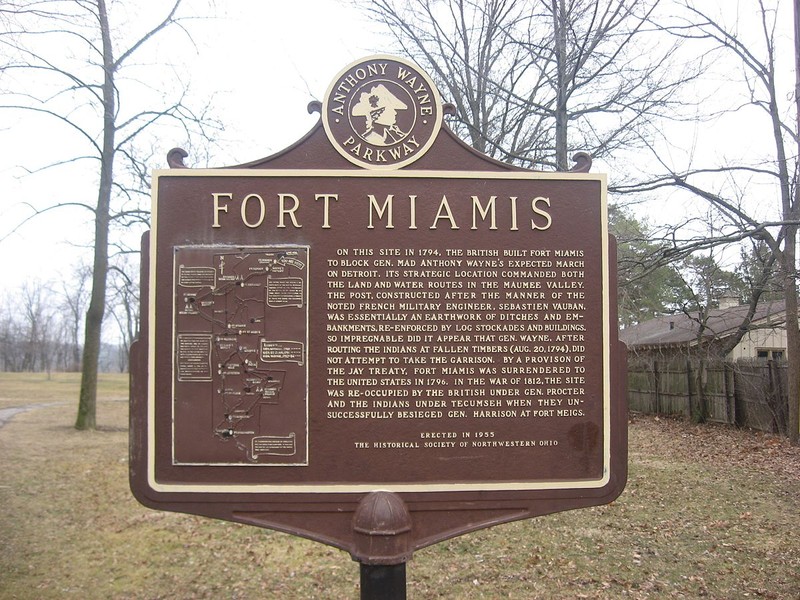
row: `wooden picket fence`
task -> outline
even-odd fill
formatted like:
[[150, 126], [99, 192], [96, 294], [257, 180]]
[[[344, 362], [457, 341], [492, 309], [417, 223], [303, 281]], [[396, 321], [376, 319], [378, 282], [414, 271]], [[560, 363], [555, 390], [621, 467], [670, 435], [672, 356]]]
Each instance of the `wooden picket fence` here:
[[628, 397], [630, 410], [647, 414], [682, 415], [695, 420], [723, 423], [786, 435], [788, 420], [787, 369], [785, 361], [702, 361], [694, 359], [650, 359], [630, 357], [628, 364]]

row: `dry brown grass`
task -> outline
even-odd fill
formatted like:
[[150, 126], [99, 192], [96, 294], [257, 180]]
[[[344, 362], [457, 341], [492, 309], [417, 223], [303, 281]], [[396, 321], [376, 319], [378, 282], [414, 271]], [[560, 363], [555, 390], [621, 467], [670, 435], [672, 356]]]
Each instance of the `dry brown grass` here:
[[[630, 483], [620, 499], [611, 505], [518, 522], [470, 534], [418, 552], [408, 566], [408, 598], [567, 598], [761, 598], [800, 599], [800, 541], [796, 535], [800, 510], [800, 451], [772, 436], [720, 427], [699, 427], [678, 421], [637, 418], [631, 423]], [[105, 376], [98, 411], [99, 432], [76, 432], [73, 427], [77, 378], [59, 375], [49, 382], [42, 377], [0, 375], [0, 408], [36, 403], [48, 405], [16, 415], [0, 432], [0, 598], [38, 599], [350, 598], [358, 598], [358, 565], [338, 550], [280, 533], [184, 515], [151, 511], [138, 505], [128, 490], [126, 377]]]

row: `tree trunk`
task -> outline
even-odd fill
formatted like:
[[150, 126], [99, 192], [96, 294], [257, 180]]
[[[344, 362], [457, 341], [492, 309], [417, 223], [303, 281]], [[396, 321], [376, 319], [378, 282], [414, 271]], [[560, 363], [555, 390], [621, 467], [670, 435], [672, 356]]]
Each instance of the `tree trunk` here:
[[104, 81], [102, 90], [104, 112], [103, 141], [98, 198], [95, 216], [94, 254], [91, 297], [86, 317], [85, 336], [82, 365], [81, 386], [78, 411], [75, 427], [80, 430], [96, 429], [96, 412], [97, 382], [103, 318], [105, 311], [108, 262], [109, 218], [113, 178], [113, 172], [115, 127], [114, 64], [110, 32], [106, 9], [105, 0], [97, 0], [98, 15], [102, 36], [104, 68]]
[[[787, 391], [788, 395], [788, 434], [792, 445], [800, 444], [800, 331], [798, 323], [798, 316], [796, 251], [797, 225], [788, 225], [785, 245], [784, 260], [786, 279], [785, 295], [786, 299], [786, 315], [788, 367], [787, 377], [788, 381]], [[795, 60], [796, 90], [795, 97], [796, 107], [797, 131], [800, 131], [800, 0], [794, 0], [794, 9]], [[788, 216], [796, 218], [796, 213], [800, 203], [800, 191], [795, 181], [794, 192], [794, 210]], [[798, 139], [798, 150], [800, 150], [800, 139]]]
[[567, 100], [567, 76], [566, 9], [563, 0], [552, 0], [552, 7], [554, 23], [554, 34], [556, 58], [556, 97], [555, 120], [555, 147], [556, 171], [569, 171], [567, 140], [568, 121]]

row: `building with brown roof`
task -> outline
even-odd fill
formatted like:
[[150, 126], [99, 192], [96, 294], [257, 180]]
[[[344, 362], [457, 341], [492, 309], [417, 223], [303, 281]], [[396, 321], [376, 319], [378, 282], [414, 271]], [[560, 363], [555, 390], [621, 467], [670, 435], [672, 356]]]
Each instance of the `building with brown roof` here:
[[[620, 331], [620, 339], [627, 344], [629, 352], [638, 356], [653, 354], [661, 355], [691, 356], [701, 352], [732, 360], [749, 359], [780, 360], [786, 357], [785, 304], [783, 300], [761, 303], [748, 324], [747, 317], [750, 306], [721, 301], [721, 308], [709, 310], [705, 315], [701, 312], [688, 312], [658, 317]], [[741, 328], [747, 329], [740, 340], [730, 351], [724, 352]]]

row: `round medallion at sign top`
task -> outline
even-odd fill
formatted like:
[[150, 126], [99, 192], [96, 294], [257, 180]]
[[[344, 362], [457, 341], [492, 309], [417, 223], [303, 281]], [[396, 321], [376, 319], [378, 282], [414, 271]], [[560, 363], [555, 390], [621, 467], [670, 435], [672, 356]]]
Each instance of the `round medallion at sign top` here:
[[414, 63], [393, 56], [377, 55], [359, 60], [342, 70], [332, 82], [323, 100], [322, 112], [323, 124], [329, 140], [339, 153], [355, 165], [370, 169], [396, 169], [409, 165], [423, 156], [434, 142], [442, 123], [442, 107], [439, 93], [431, 79]]

